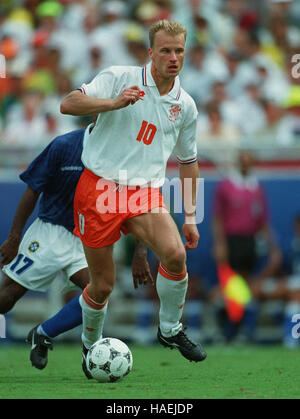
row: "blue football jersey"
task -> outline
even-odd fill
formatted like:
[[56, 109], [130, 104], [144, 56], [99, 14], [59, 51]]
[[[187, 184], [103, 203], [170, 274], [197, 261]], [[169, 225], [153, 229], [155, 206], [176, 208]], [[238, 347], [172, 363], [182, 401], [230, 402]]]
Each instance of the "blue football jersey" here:
[[74, 228], [73, 209], [73, 201], [77, 183], [84, 169], [81, 157], [85, 130], [81, 129], [57, 137], [36, 157], [25, 171], [19, 176], [25, 183], [36, 192], [41, 193], [41, 197], [39, 204], [38, 217], [44, 221], [54, 224], [61, 225], [72, 233]]

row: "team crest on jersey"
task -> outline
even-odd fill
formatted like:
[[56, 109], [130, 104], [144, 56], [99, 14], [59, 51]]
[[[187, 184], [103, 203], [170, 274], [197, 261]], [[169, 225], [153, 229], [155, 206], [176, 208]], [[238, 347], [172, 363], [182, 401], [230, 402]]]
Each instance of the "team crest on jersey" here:
[[179, 114], [181, 110], [181, 107], [178, 105], [171, 105], [169, 112], [169, 119], [171, 122], [175, 122], [178, 118]]
[[145, 95], [145, 91], [140, 91], [139, 98], [141, 100], [145, 100], [143, 99]]
[[34, 241], [32, 242], [31, 242], [28, 248], [28, 250], [32, 253], [36, 252], [39, 249], [40, 245], [38, 241]]

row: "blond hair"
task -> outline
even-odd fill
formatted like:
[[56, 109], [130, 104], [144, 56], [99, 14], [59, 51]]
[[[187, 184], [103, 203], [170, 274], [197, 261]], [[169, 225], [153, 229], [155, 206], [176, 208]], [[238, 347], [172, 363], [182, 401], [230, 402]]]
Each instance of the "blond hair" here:
[[154, 44], [155, 35], [158, 31], [162, 30], [166, 32], [168, 34], [173, 36], [181, 34], [183, 34], [186, 40], [186, 36], [187, 32], [185, 26], [177, 22], [165, 20], [160, 20], [155, 22], [150, 26], [149, 32], [149, 36], [150, 46], [152, 48]]

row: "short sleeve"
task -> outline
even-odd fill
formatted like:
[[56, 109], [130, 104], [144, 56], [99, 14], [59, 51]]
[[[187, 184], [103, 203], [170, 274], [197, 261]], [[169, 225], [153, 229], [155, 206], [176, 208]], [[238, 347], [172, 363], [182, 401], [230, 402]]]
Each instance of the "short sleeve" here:
[[94, 98], [101, 98], [105, 99], [114, 97], [114, 92], [116, 81], [116, 75], [111, 66], [109, 68], [100, 72], [90, 83], [87, 84], [83, 83], [79, 90], [83, 93]]
[[41, 153], [33, 160], [29, 166], [24, 172], [20, 174], [20, 179], [26, 183], [30, 188], [39, 193], [43, 192], [52, 177], [54, 177], [57, 173], [57, 169], [59, 162], [59, 153], [56, 147], [55, 146], [55, 140], [47, 146], [42, 153]]
[[177, 159], [180, 164], [185, 164], [192, 163], [197, 161], [197, 154], [196, 131], [197, 118], [198, 112], [195, 103], [192, 101], [188, 104], [183, 125], [180, 131], [178, 139], [174, 150], [174, 154], [176, 155]]

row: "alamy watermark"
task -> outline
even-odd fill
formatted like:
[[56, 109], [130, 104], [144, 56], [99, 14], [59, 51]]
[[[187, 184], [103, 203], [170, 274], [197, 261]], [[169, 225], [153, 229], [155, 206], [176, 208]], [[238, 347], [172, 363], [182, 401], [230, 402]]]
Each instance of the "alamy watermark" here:
[[300, 314], [294, 314], [292, 318], [292, 323], [297, 323], [293, 326], [292, 331], [292, 337], [295, 339], [299, 339], [300, 337]]
[[291, 59], [291, 62], [296, 64], [292, 67], [292, 77], [296, 79], [300, 78], [300, 54], [294, 54]]
[[5, 78], [6, 76], [6, 60], [4, 55], [2, 54], [0, 54], [0, 78]]
[[128, 185], [127, 171], [122, 169], [119, 173], [119, 184], [101, 177], [96, 185], [96, 189], [99, 193], [96, 203], [97, 211], [102, 214], [113, 214], [117, 213], [121, 214], [129, 212], [134, 213], [145, 212], [145, 208], [153, 208], [152, 212], [157, 212], [157, 203], [159, 202], [158, 191], [158, 187], [161, 186], [161, 191], [165, 201], [174, 214], [180, 214], [184, 212], [186, 215], [186, 222], [196, 224], [201, 223], [204, 218], [204, 178], [199, 178], [195, 179], [189, 178], [185, 178], [182, 185], [180, 178], [164, 179], [153, 179], [149, 185], [146, 179], [141, 178], [131, 179], [132, 185]]
[[6, 323], [4, 315], [0, 314], [0, 339], [2, 338], [6, 338]]

